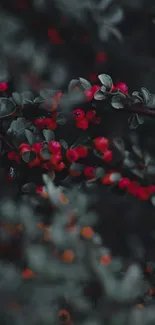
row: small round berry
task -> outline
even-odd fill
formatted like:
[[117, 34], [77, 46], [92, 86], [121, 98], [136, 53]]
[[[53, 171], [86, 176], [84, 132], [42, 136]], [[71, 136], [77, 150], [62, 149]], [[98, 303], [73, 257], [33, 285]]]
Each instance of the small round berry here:
[[84, 112], [82, 109], [75, 109], [72, 113], [73, 119], [77, 121], [81, 120], [85, 117], [85, 113]]
[[120, 189], [124, 189], [128, 188], [129, 184], [130, 186], [131, 180], [130, 182], [129, 178], [124, 177], [122, 178], [121, 178], [118, 185]]
[[61, 161], [62, 157], [58, 152], [57, 154], [53, 154], [50, 160], [50, 162], [54, 165], [56, 165]]
[[106, 255], [101, 256], [100, 261], [101, 264], [105, 265], [109, 265], [111, 263], [112, 259], [110, 255], [108, 254], [104, 254]]
[[93, 140], [96, 149], [104, 153], [108, 148], [109, 146], [109, 140], [107, 138], [103, 137], [98, 137], [94, 139], [94, 142]]
[[67, 159], [71, 162], [74, 162], [78, 160], [79, 158], [79, 156], [76, 150], [77, 149], [68, 149], [66, 153], [66, 155]]
[[151, 185], [147, 187], [147, 190], [150, 195], [154, 193], [155, 191], [155, 185]]
[[49, 150], [54, 154], [55, 154], [61, 151], [61, 146], [60, 142], [53, 140], [49, 142]]
[[131, 181], [130, 184], [129, 184], [127, 189], [128, 193], [132, 194], [132, 195], [136, 196], [138, 188], [139, 188], [139, 184], [135, 181]]
[[60, 163], [55, 166], [55, 168], [57, 171], [61, 171], [64, 170], [65, 166], [66, 167], [64, 162], [61, 161]]
[[149, 194], [145, 188], [141, 187], [137, 188], [136, 192], [136, 196], [141, 200], [146, 201], [144, 200], [148, 200], [149, 196]]
[[92, 121], [96, 115], [96, 111], [94, 110], [89, 110], [86, 114], [86, 118], [88, 121]]
[[88, 102], [92, 101], [94, 94], [92, 90], [93, 89], [88, 89], [90, 90], [85, 90], [84, 93], [85, 94], [87, 98], [87, 102]]
[[81, 233], [82, 237], [86, 238], [87, 239], [91, 239], [93, 237], [94, 233], [94, 232], [93, 228], [89, 226], [86, 226], [81, 229]]
[[33, 152], [34, 151], [39, 154], [41, 150], [43, 147], [43, 143], [41, 142], [39, 142], [32, 145]]
[[43, 192], [44, 188], [44, 186], [38, 186], [36, 190], [37, 195], [38, 194], [41, 194]]
[[22, 155], [27, 152], [30, 152], [31, 151], [31, 147], [27, 144], [24, 143], [19, 146], [20, 155]]
[[100, 90], [101, 87], [97, 85], [93, 85], [91, 89], [91, 91], [93, 95], [93, 97], [95, 93]]
[[67, 250], [61, 255], [61, 260], [62, 258], [63, 262], [68, 263], [72, 263], [75, 257], [75, 256], [72, 250]]
[[88, 121], [85, 117], [84, 119], [77, 121], [76, 126], [76, 127], [81, 129], [84, 130], [88, 129]]
[[36, 118], [34, 122], [34, 125], [39, 128], [42, 129], [44, 128], [44, 119], [42, 118]]
[[47, 128], [50, 130], [56, 130], [57, 126], [57, 125], [56, 121], [53, 120], [52, 119], [50, 123], [49, 123]]
[[79, 156], [79, 158], [86, 158], [88, 155], [88, 148], [83, 146], [80, 146], [75, 149]]
[[115, 87], [115, 88], [120, 90], [121, 91], [125, 94], [129, 93], [128, 92], [128, 88], [127, 85], [123, 82], [118, 83]]
[[58, 314], [58, 318], [60, 323], [65, 324], [71, 323], [71, 319], [70, 315], [68, 311], [64, 309], [63, 309], [59, 311]]
[[11, 160], [16, 160], [16, 158], [17, 154], [13, 151], [12, 151], [8, 153], [8, 159]]
[[113, 154], [111, 150], [106, 150], [104, 154], [103, 159], [106, 163], [110, 163], [113, 157]]
[[8, 89], [8, 85], [7, 82], [0, 82], [0, 91], [4, 91]]
[[95, 178], [95, 168], [90, 166], [88, 166], [84, 168], [84, 174], [88, 179], [92, 179]]

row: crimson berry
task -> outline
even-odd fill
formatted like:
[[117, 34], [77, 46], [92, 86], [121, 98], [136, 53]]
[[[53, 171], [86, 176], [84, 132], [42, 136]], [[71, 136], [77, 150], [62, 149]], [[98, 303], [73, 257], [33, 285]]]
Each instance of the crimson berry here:
[[44, 127], [44, 119], [42, 118], [37, 118], [36, 120], [35, 118], [34, 124], [35, 126], [41, 129], [45, 128]]
[[84, 158], [87, 157], [88, 153], [88, 148], [87, 148], [83, 146], [80, 146], [75, 149], [78, 154], [80, 158]]
[[138, 187], [136, 191], [136, 196], [141, 200], [148, 200], [149, 196], [149, 194], [146, 189], [142, 187]]
[[90, 90], [85, 90], [84, 92], [87, 98], [88, 103], [89, 102], [92, 101], [94, 95], [94, 91], [93, 93], [92, 89], [88, 89]]
[[38, 194], [41, 194], [43, 192], [44, 188], [44, 186], [38, 186], [36, 190], [37, 195]]
[[95, 168], [90, 166], [88, 166], [84, 168], [84, 175], [89, 179], [93, 179], [95, 176]]
[[78, 128], [83, 129], [81, 130], [86, 130], [88, 127], [88, 120], [86, 118], [82, 118], [84, 119], [77, 121], [76, 126]]
[[77, 149], [68, 149], [66, 153], [66, 155], [67, 159], [71, 162], [74, 162], [78, 160], [79, 158], [79, 156], [76, 150]]
[[113, 158], [113, 154], [111, 150], [106, 150], [102, 159], [106, 162], [108, 163], [111, 162], [112, 158]]
[[130, 182], [129, 178], [124, 177], [122, 178], [121, 178], [118, 185], [120, 189], [124, 189], [128, 188], [129, 184], [130, 186], [131, 180]]
[[20, 158], [20, 156], [13, 151], [12, 151], [8, 153], [8, 158], [9, 160], [13, 160], [17, 162], [19, 162]]
[[54, 154], [55, 154], [61, 151], [61, 144], [57, 141], [53, 140], [49, 142], [49, 150]]
[[44, 118], [43, 122], [44, 128], [50, 129], [49, 128], [52, 122], [52, 118]]
[[129, 185], [128, 186], [127, 190], [129, 191], [127, 192], [135, 196], [137, 192], [138, 187], [139, 189], [139, 184], [135, 181], [131, 181]]
[[89, 110], [86, 114], [86, 118], [88, 121], [92, 121], [96, 115], [96, 111], [94, 110]]
[[97, 85], [93, 85], [91, 89], [91, 91], [93, 95], [93, 97], [95, 93], [100, 90], [101, 87]]
[[51, 121], [48, 126], [48, 129], [51, 130], [55, 130], [57, 128], [57, 124], [56, 121], [51, 120]]
[[72, 113], [73, 118], [77, 121], [82, 120], [85, 116], [85, 114], [83, 110], [81, 109], [75, 109]]
[[39, 142], [32, 145], [33, 152], [34, 151], [39, 154], [41, 150], [43, 147], [43, 143], [41, 142]]
[[56, 165], [61, 161], [62, 157], [58, 152], [57, 154], [53, 154], [50, 160], [53, 165]]
[[103, 137], [97, 137], [99, 138], [95, 138], [94, 141], [94, 142], [96, 149], [104, 153], [107, 149], [109, 146], [109, 140], [107, 138]]
[[62, 171], [65, 167], [65, 163], [61, 161], [58, 165], [55, 166], [55, 169], [58, 171]]
[[20, 150], [24, 148], [31, 149], [30, 145], [26, 143], [21, 143], [23, 144], [20, 144], [19, 148]]
[[27, 152], [30, 152], [31, 151], [31, 147], [27, 144], [23, 143], [19, 146], [20, 154], [21, 155], [22, 155]]
[[155, 185], [151, 185], [147, 187], [147, 190], [150, 195], [155, 192]]
[[0, 82], [0, 91], [4, 91], [8, 89], [8, 85], [7, 82]]
[[115, 87], [115, 88], [120, 90], [121, 91], [125, 94], [129, 93], [128, 92], [128, 88], [127, 85], [123, 82], [118, 83]]

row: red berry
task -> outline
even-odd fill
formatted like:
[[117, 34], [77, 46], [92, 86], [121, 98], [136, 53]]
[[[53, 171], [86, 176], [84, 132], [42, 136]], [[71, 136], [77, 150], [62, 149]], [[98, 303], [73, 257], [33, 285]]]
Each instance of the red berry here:
[[86, 130], [88, 127], [88, 120], [86, 118], [82, 118], [84, 119], [77, 121], [76, 125], [78, 129], [79, 128], [83, 130]]
[[131, 182], [128, 178], [124, 177], [122, 178], [121, 178], [118, 185], [120, 189], [125, 189], [129, 187], [127, 186], [129, 186]]
[[11, 160], [16, 160], [16, 158], [17, 154], [13, 151], [12, 151], [8, 153], [8, 159]]
[[0, 82], [0, 91], [4, 91], [8, 89], [8, 84], [5, 82]]
[[42, 118], [38, 118], [36, 119], [35, 119], [34, 123], [36, 127], [41, 128], [39, 129], [44, 129], [44, 119]]
[[50, 160], [50, 162], [54, 165], [56, 165], [61, 161], [62, 157], [58, 152], [57, 154], [53, 154]]
[[19, 163], [21, 158], [20, 159], [20, 155], [17, 154], [13, 151], [8, 153], [8, 158], [9, 160], [13, 160], [17, 162], [18, 163]]
[[80, 146], [75, 149], [79, 156], [79, 158], [83, 158], [87, 157], [88, 153], [88, 149], [87, 148], [83, 146]]
[[95, 168], [90, 166], [88, 166], [84, 168], [84, 175], [89, 179], [93, 179], [95, 176]]
[[97, 85], [93, 85], [91, 89], [91, 91], [93, 95], [93, 97], [95, 93], [100, 90], [101, 87]]
[[49, 123], [47, 128], [50, 130], [55, 130], [57, 128], [57, 124], [56, 121], [51, 120], [51, 122]]
[[96, 111], [94, 110], [89, 110], [86, 114], [86, 118], [88, 121], [92, 121], [96, 115]]
[[37, 195], [38, 194], [41, 194], [43, 192], [44, 188], [44, 186], [38, 186], [36, 190]]
[[141, 200], [148, 200], [149, 196], [149, 194], [145, 188], [141, 187], [137, 188], [136, 192], [136, 196]]
[[65, 167], [64, 161], [63, 163], [62, 161], [57, 165], [56, 165], [55, 169], [58, 171], [62, 171]]
[[26, 143], [21, 143], [23, 144], [20, 144], [19, 148], [20, 150], [24, 148], [30, 149], [31, 151], [31, 149], [30, 145]]
[[94, 94], [92, 90], [93, 89], [88, 89], [90, 90], [85, 90], [84, 92], [87, 98], [88, 103], [89, 102], [92, 101]]
[[113, 158], [113, 154], [111, 150], [106, 150], [103, 157], [103, 160], [108, 163], [111, 162], [112, 158]]
[[122, 82], [118, 83], [115, 87], [115, 89], [119, 89], [121, 91], [125, 94], [129, 93], [128, 92], [128, 88], [126, 84]]
[[79, 156], [76, 150], [77, 149], [68, 149], [66, 153], [66, 155], [67, 159], [71, 162], [74, 162], [78, 160], [79, 158]]
[[107, 149], [109, 146], [109, 140], [107, 138], [103, 137], [99, 137], [95, 139], [94, 138], [94, 142], [96, 149], [104, 153]]
[[139, 189], [139, 184], [135, 181], [131, 181], [127, 189], [129, 191], [127, 192], [135, 196], [137, 192], [138, 187]]
[[34, 151], [39, 154], [41, 150], [43, 147], [43, 143], [41, 142], [37, 142], [39, 143], [34, 143], [36, 144], [32, 145], [33, 152]]
[[61, 144], [57, 141], [53, 140], [49, 142], [49, 150], [54, 154], [55, 154], [61, 151]]
[[82, 120], [85, 116], [85, 114], [83, 110], [81, 109], [75, 109], [72, 113], [73, 119], [75, 119], [77, 121]]
[[20, 155], [22, 155], [27, 152], [31, 151], [31, 147], [27, 144], [24, 143], [19, 146]]
[[155, 185], [151, 185], [147, 187], [147, 190], [150, 195], [155, 192]]

